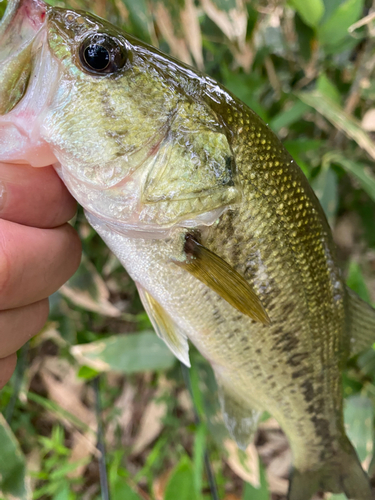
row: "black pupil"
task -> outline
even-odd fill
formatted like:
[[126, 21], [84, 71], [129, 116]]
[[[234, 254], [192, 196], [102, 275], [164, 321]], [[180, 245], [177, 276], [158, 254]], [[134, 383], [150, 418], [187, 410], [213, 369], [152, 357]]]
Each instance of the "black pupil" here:
[[96, 44], [93, 44], [88, 46], [85, 50], [84, 54], [87, 64], [92, 68], [96, 70], [104, 70], [108, 65], [110, 61], [110, 55], [107, 49], [100, 45]]

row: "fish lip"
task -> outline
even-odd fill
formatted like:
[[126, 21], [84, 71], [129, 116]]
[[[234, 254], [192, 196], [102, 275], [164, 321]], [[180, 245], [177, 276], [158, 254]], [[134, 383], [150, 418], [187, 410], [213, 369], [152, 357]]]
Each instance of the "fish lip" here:
[[28, 44], [32, 42], [36, 35], [45, 24], [47, 17], [47, 13], [51, 8], [46, 3], [41, 0], [15, 0], [9, 2], [8, 6], [0, 23], [0, 61], [4, 60], [12, 53], [17, 52]]

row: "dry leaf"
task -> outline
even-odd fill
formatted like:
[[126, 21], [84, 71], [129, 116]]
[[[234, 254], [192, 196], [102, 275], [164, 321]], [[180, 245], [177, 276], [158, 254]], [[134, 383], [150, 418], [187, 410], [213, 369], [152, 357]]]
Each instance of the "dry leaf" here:
[[[78, 430], [73, 428], [72, 443], [72, 452], [69, 458], [69, 462], [73, 462], [86, 460], [87, 462], [92, 455], [98, 456], [99, 452], [96, 447], [96, 442], [97, 438], [96, 433], [97, 424], [95, 414], [82, 403], [81, 399], [84, 382], [76, 377], [75, 369], [64, 359], [57, 359], [53, 357], [47, 357], [44, 362], [39, 372], [41, 378], [47, 390], [49, 399], [57, 403], [61, 408], [74, 416], [89, 427], [92, 430], [82, 433]], [[83, 474], [86, 467], [84, 462], [74, 470], [69, 473], [68, 477], [78, 477]], [[72, 429], [71, 423], [62, 418], [65, 425]]]
[[267, 472], [267, 479], [269, 487], [269, 490], [273, 493], [279, 495], [286, 495], [288, 490], [289, 482], [287, 479], [281, 478]]
[[192, 60], [185, 40], [176, 36], [172, 20], [170, 14], [167, 9], [162, 3], [158, 2], [155, 9], [156, 21], [162, 35], [167, 42], [170, 48], [172, 54], [180, 59], [187, 64], [192, 65]]
[[146, 406], [142, 416], [139, 429], [133, 445], [132, 455], [138, 455], [159, 435], [163, 428], [162, 418], [167, 414], [167, 407], [166, 403], [153, 400]]
[[218, 8], [212, 0], [201, 0], [202, 5], [204, 10], [208, 16], [223, 32], [232, 42], [236, 42], [241, 49], [244, 46], [245, 42], [247, 26], [247, 12], [243, 0], [236, 0], [236, 8], [231, 9], [226, 12]]
[[[84, 309], [111, 317], [117, 317], [121, 315], [121, 311], [120, 311], [113, 305], [108, 301], [109, 293], [106, 287], [105, 289], [106, 291], [105, 296], [104, 294], [97, 300], [92, 298], [88, 291], [74, 288], [70, 287], [68, 284], [64, 284], [59, 290], [60, 293], [76, 305]], [[97, 281], [97, 278], [93, 278]]]
[[258, 428], [262, 430], [264, 429], [271, 430], [280, 430], [281, 428], [277, 420], [272, 417], [264, 421], [259, 424]]
[[41, 469], [41, 450], [35, 447], [27, 454], [26, 458], [27, 470], [30, 475], [30, 485], [33, 492], [36, 487], [38, 481], [37, 477], [37, 473], [39, 473]]
[[368, 110], [365, 114], [362, 119], [362, 125], [363, 129], [370, 132], [374, 132], [375, 130], [375, 108], [373, 108]]
[[191, 396], [188, 390], [187, 389], [183, 389], [183, 390], [179, 392], [178, 397], [177, 396], [178, 403], [181, 408], [187, 416], [187, 418], [192, 419], [194, 418], [194, 407]]
[[198, 13], [193, 1], [194, 0], [185, 0], [185, 6], [181, 13], [181, 19], [185, 35], [185, 38], [189, 48], [194, 58], [196, 65], [200, 70], [204, 70], [204, 65], [202, 49], [202, 39], [199, 21], [198, 18]]
[[254, 444], [250, 443], [245, 452], [244, 451], [245, 456], [242, 460], [241, 456], [241, 452], [238, 448], [237, 444], [231, 439], [224, 440], [224, 446], [228, 454], [226, 461], [229, 466], [237, 476], [248, 482], [256, 488], [260, 488], [260, 479], [258, 454]]
[[90, 359], [88, 355], [93, 354], [99, 354], [103, 351], [105, 347], [105, 343], [96, 342], [91, 344], [81, 344], [75, 345], [71, 347], [70, 351], [73, 357], [77, 360], [79, 364], [88, 366], [95, 370], [99, 372], [105, 372], [110, 371], [111, 368], [109, 364], [102, 360], [98, 358], [94, 359]]
[[[83, 383], [77, 379], [73, 369], [69, 372], [65, 373], [62, 378], [63, 381], [59, 381], [55, 375], [62, 375], [59, 371], [59, 365], [63, 364], [63, 360], [59, 360], [51, 357], [46, 359], [41, 368], [39, 374], [47, 390], [49, 399], [55, 402], [64, 410], [68, 412], [77, 418], [82, 422], [94, 430], [96, 429], [96, 418], [94, 413], [81, 402], [81, 390]], [[74, 378], [72, 375], [74, 372]]]
[[156, 401], [167, 391], [171, 391], [174, 384], [163, 376], [158, 379], [158, 387], [153, 399], [148, 404], [142, 416], [138, 432], [135, 438], [132, 451], [132, 455], [137, 455], [143, 451], [160, 433], [163, 428], [162, 418], [167, 414], [167, 405], [162, 401]]
[[242, 67], [245, 71], [245, 72], [249, 72], [251, 68], [254, 59], [255, 53], [255, 52], [252, 46], [248, 43], [247, 43], [243, 45], [240, 50], [233, 49], [233, 51], [234, 57], [238, 65]]
[[288, 448], [272, 459], [267, 468], [267, 472], [275, 476], [285, 478], [289, 477], [289, 473], [291, 468], [292, 460], [292, 454], [290, 448]]
[[107, 428], [105, 442], [106, 440], [107, 445], [114, 445], [117, 439], [116, 430], [119, 427], [121, 431], [123, 445], [126, 439], [130, 434], [131, 430], [131, 426], [134, 408], [134, 402], [135, 390], [133, 386], [129, 384], [125, 384], [121, 394], [115, 403], [114, 408], [118, 410], [118, 414], [112, 418]]
[[153, 491], [155, 499], [156, 500], [164, 500], [165, 489], [168, 483], [170, 476], [173, 471], [173, 467], [164, 472], [158, 477], [153, 481]]
[[76, 469], [68, 473], [68, 477], [72, 478], [76, 478], [82, 476], [86, 468], [89, 459], [92, 455], [97, 456], [101, 453], [99, 451], [96, 447], [97, 438], [95, 434], [91, 432], [87, 432], [83, 434], [76, 430], [73, 434], [73, 442], [70, 456], [68, 461], [71, 463], [79, 461], [82, 461], [83, 463], [76, 467]]
[[[104, 281], [97, 271], [94, 265], [83, 254], [80, 268], [75, 275], [65, 284], [60, 288], [59, 292], [71, 301], [76, 305], [85, 309], [91, 311], [111, 317], [119, 317], [121, 313], [109, 300], [110, 293]], [[86, 283], [89, 279], [91, 284]]]

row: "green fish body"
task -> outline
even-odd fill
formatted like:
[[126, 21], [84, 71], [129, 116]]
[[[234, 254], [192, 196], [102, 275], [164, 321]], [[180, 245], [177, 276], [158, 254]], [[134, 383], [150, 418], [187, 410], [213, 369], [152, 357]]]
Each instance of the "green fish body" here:
[[251, 440], [262, 412], [266, 410], [276, 418], [289, 439], [294, 458], [288, 500], [308, 500], [317, 490], [345, 493], [349, 499], [371, 500], [370, 484], [344, 431], [341, 373], [349, 357], [375, 342], [375, 312], [345, 286], [337, 261], [331, 233], [323, 211], [302, 172], [268, 126], [250, 109], [215, 81], [124, 33], [103, 20], [85, 13], [50, 7], [38, 0], [21, 0], [10, 3], [0, 29], [0, 161], [28, 162], [37, 167], [52, 163], [72, 194], [85, 209], [87, 218], [134, 279], [144, 305], [157, 332], [181, 361], [189, 366], [188, 339], [210, 362], [217, 378], [224, 421], [240, 447], [245, 448]]

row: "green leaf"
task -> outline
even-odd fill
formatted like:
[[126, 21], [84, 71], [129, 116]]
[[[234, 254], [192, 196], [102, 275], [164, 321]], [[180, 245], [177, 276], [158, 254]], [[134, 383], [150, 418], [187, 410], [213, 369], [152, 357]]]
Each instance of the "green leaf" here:
[[55, 495], [54, 494], [53, 500], [69, 500], [70, 494], [69, 487], [68, 485], [64, 485], [60, 491]]
[[366, 303], [371, 303], [371, 298], [362, 272], [360, 267], [358, 263], [352, 260], [349, 265], [348, 274], [346, 282], [349, 287], [358, 294], [360, 298], [362, 298]]
[[14, 500], [27, 500], [31, 499], [31, 492], [29, 488], [26, 472], [26, 463], [25, 458], [17, 441], [13, 433], [2, 414], [0, 412], [0, 441], [1, 445], [0, 462], [0, 496], [7, 498], [11, 498]]
[[90, 367], [84, 365], [80, 367], [78, 371], [78, 377], [86, 380], [90, 380], [98, 376], [99, 372]]
[[340, 42], [348, 35], [348, 28], [359, 19], [363, 11], [363, 6], [364, 0], [347, 0], [346, 2], [342, 3], [324, 23], [318, 28], [318, 36], [319, 40], [322, 45], [331, 46], [337, 45]]
[[196, 364], [192, 362], [191, 367], [189, 371], [191, 387], [192, 396], [195, 407], [199, 418], [204, 418], [205, 411], [204, 404], [203, 395], [201, 389], [201, 379], [199, 375], [198, 368]]
[[195, 433], [194, 442], [193, 460], [194, 468], [193, 466], [194, 480], [194, 485], [197, 496], [201, 495], [202, 487], [202, 481], [204, 465], [204, 457], [206, 440], [206, 436], [207, 430], [205, 425], [201, 423], [198, 427]]
[[370, 399], [361, 395], [355, 395], [345, 399], [344, 414], [344, 420], [347, 434], [352, 443], [355, 448], [361, 462], [368, 460], [371, 455], [372, 457], [374, 434], [374, 429], [373, 424], [374, 414], [373, 405]]
[[332, 152], [326, 154], [323, 158], [323, 164], [336, 163], [343, 167], [346, 171], [356, 177], [364, 191], [370, 196], [373, 201], [375, 201], [375, 177], [370, 166], [362, 163], [353, 161], [344, 156], [341, 152]]
[[298, 38], [298, 51], [305, 61], [309, 61], [311, 57], [312, 53], [312, 48], [314, 41], [315, 37], [315, 33], [314, 29], [306, 25], [303, 21], [300, 15], [297, 12], [294, 17], [294, 21], [296, 33]]
[[165, 492], [164, 500], [198, 500], [198, 497], [192, 485], [194, 484], [194, 476], [192, 464], [188, 456], [184, 455], [172, 473], [167, 485]]
[[317, 81], [317, 90], [337, 104], [340, 105], [342, 100], [341, 95], [337, 88], [331, 81], [323, 72], [319, 77]]
[[319, 150], [321, 147], [323, 141], [315, 139], [310, 139], [306, 137], [298, 137], [298, 139], [292, 140], [287, 140], [283, 142], [284, 146], [294, 159], [307, 177], [309, 179], [311, 171], [310, 160], [310, 156], [320, 156]]
[[289, 4], [297, 11], [303, 20], [308, 26], [312, 27], [316, 27], [323, 16], [324, 12], [324, 5], [323, 0], [289, 0]]
[[7, 5], [7, 2], [5, 1], [0, 1], [0, 20], [3, 16]]
[[137, 36], [141, 37], [144, 41], [151, 42], [150, 33], [150, 29], [152, 18], [150, 14], [150, 10], [145, 0], [122, 0], [129, 13], [129, 20], [133, 28], [132, 32]]
[[362, 148], [375, 160], [375, 144], [369, 135], [363, 129], [359, 121], [345, 111], [331, 99], [320, 92], [321, 91], [316, 90], [309, 92], [300, 92], [296, 94], [301, 100], [310, 106], [315, 109], [334, 125], [339, 130], [345, 133], [349, 137], [357, 142], [358, 145]]
[[129, 486], [124, 478], [118, 477], [114, 484], [111, 484], [111, 500], [142, 500], [140, 496]]
[[278, 114], [270, 121], [270, 128], [276, 133], [280, 131], [283, 127], [287, 127], [301, 119], [304, 114], [309, 110], [309, 106], [300, 100], [299, 99], [289, 107]]
[[260, 459], [259, 460], [260, 482], [260, 487], [256, 488], [249, 483], [245, 483], [243, 495], [242, 500], [270, 500], [270, 494], [266, 477], [266, 472], [264, 467]]
[[175, 358], [161, 339], [159, 339], [153, 331], [145, 331], [144, 332], [133, 334], [116, 335], [90, 343], [77, 345], [71, 348], [71, 353], [81, 365], [86, 365], [99, 372], [116, 371], [129, 374], [130, 373], [168, 369], [175, 363]]
[[335, 172], [327, 166], [323, 166], [317, 178], [314, 179], [312, 185], [326, 215], [329, 223], [333, 227], [338, 205], [338, 197], [337, 176]]

